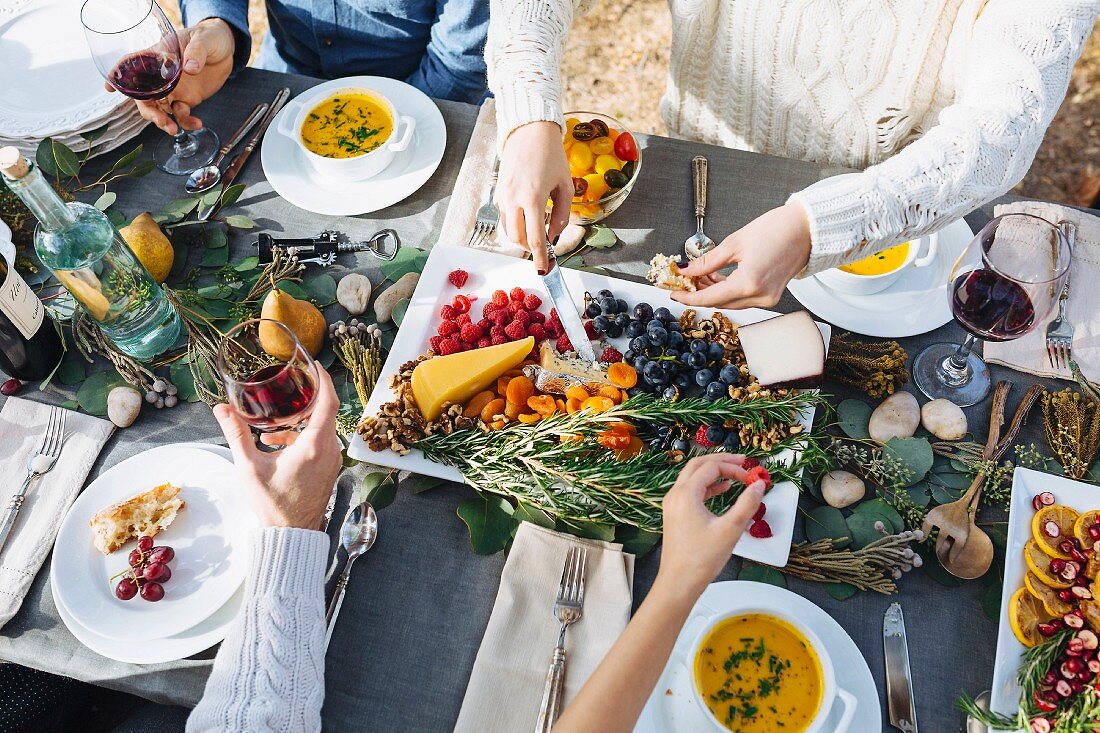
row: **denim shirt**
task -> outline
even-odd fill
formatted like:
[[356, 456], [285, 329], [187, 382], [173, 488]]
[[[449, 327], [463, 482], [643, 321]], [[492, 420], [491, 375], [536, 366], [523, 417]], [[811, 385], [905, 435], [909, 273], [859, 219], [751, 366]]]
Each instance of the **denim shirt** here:
[[[288, 72], [331, 79], [351, 75], [378, 75], [404, 80], [432, 97], [475, 103], [481, 102], [487, 91], [484, 51], [489, 17], [489, 0], [266, 0], [270, 34], [264, 46], [273, 43]], [[236, 38], [235, 71], [247, 64], [251, 45], [247, 17], [248, 0], [181, 0], [184, 20], [189, 27], [207, 18], [222, 18], [234, 29]]]

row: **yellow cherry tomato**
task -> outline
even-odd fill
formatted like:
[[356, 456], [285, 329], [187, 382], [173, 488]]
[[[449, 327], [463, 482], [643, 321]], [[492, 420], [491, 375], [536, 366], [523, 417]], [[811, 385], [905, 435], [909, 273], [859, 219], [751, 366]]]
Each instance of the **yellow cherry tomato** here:
[[578, 140], [568, 151], [568, 160], [569, 166], [575, 177], [581, 177], [590, 172], [594, 162], [594, 156], [588, 144]]
[[584, 200], [591, 202], [597, 201], [605, 195], [608, 191], [609, 187], [605, 181], [603, 175], [598, 173], [593, 173], [588, 175], [584, 176], [584, 180], [588, 182], [588, 187], [584, 195]]
[[564, 150], [568, 153], [575, 143], [575, 139], [570, 135], [566, 135], [563, 140]]
[[617, 159], [614, 155], [599, 155], [595, 160], [594, 164], [595, 172], [602, 176], [609, 170], [621, 170], [623, 163]]
[[617, 139], [621, 132], [613, 128], [609, 128], [608, 138], [613, 142]]
[[579, 119], [570, 117], [565, 120], [566, 128], [566, 134], [571, 137], [571, 133], [573, 129], [580, 121]]
[[573, 204], [572, 210], [583, 216], [590, 217], [597, 217], [603, 213], [601, 208], [598, 204], [592, 203], [582, 204]]
[[610, 137], [600, 137], [591, 141], [589, 144], [592, 151], [597, 156], [609, 154], [613, 152], [614, 142]]

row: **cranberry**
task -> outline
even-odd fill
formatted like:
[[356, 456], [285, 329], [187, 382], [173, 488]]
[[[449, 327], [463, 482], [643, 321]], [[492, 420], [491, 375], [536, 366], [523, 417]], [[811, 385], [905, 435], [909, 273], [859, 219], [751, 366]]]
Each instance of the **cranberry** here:
[[1033, 718], [1030, 723], [1030, 733], [1050, 733], [1052, 728], [1050, 722], [1045, 718]]
[[1068, 682], [1064, 680], [1059, 680], [1055, 686], [1055, 692], [1062, 698], [1068, 698], [1072, 693], [1072, 688]]
[[[1042, 684], [1048, 686], [1054, 685], [1057, 680], [1056, 675], [1052, 672], [1048, 671], [1042, 680]], [[1035, 697], [1037, 700], [1040, 699], [1039, 691], [1036, 691]]]
[[1038, 496], [1040, 503], [1044, 506], [1052, 506], [1055, 502], [1055, 498], [1052, 492], [1041, 492]]
[[1065, 569], [1066, 565], [1066, 561], [1058, 558], [1050, 560], [1049, 569], [1052, 574], [1060, 575]]
[[8, 397], [17, 395], [23, 385], [22, 381], [12, 378], [4, 382], [0, 387], [0, 393]]
[[[1060, 626], [1053, 623], [1042, 623], [1037, 624], [1037, 629], [1042, 636], [1047, 637], [1051, 637], [1060, 630]], [[1052, 684], [1053, 682], [1047, 684]]]
[[1046, 521], [1043, 526], [1043, 530], [1046, 535], [1051, 538], [1057, 538], [1062, 534], [1059, 525], [1053, 521]]
[[1100, 644], [1100, 637], [1098, 637], [1096, 633], [1089, 629], [1083, 629], [1077, 633], [1074, 638], [1081, 641], [1084, 649], [1091, 650], [1096, 650]]
[[1075, 613], [1071, 612], [1064, 615], [1063, 620], [1067, 627], [1075, 629], [1081, 629], [1084, 625], [1084, 619]]
[[1086, 664], [1079, 659], [1071, 657], [1063, 662], [1060, 669], [1062, 676], [1067, 679], [1071, 679], [1086, 669]]
[[164, 590], [162, 584], [155, 582], [145, 582], [140, 589], [140, 594], [143, 599], [150, 602], [156, 602], [160, 600], [164, 597]]
[[1052, 712], [1056, 710], [1058, 706], [1056, 702], [1049, 701], [1044, 699], [1040, 699], [1036, 698], [1035, 703], [1036, 707], [1042, 712]]
[[138, 592], [138, 586], [135, 580], [129, 576], [121, 580], [117, 585], [115, 589], [115, 596], [121, 600], [127, 601], [133, 598]]
[[1057, 590], [1057, 595], [1060, 600], [1068, 603], [1073, 601], [1074, 597], [1072, 593], [1069, 589], [1063, 589], [1058, 591]]
[[1070, 589], [1075, 597], [1082, 600], [1088, 600], [1092, 599], [1092, 593], [1088, 588], [1080, 585], [1075, 585]]
[[1100, 540], [1100, 524], [1092, 524], [1087, 530], [1089, 537], [1093, 540]]
[[1044, 506], [1041, 500], [1040, 495], [1035, 495], [1032, 499], [1032, 504], [1033, 510], [1037, 512], [1041, 510]]

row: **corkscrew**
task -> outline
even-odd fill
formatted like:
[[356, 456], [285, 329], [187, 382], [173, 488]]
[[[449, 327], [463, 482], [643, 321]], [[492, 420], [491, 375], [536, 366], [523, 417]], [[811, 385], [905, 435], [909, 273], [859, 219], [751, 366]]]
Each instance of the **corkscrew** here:
[[337, 255], [347, 253], [365, 251], [382, 260], [392, 260], [400, 247], [400, 238], [395, 230], [387, 228], [379, 231], [363, 241], [352, 242], [342, 233], [332, 230], [323, 231], [317, 237], [277, 239], [268, 234], [260, 234], [254, 244], [258, 249], [259, 264], [269, 264], [273, 258], [273, 251], [277, 248], [287, 254], [297, 256], [299, 263], [311, 263], [326, 267], [335, 263]]

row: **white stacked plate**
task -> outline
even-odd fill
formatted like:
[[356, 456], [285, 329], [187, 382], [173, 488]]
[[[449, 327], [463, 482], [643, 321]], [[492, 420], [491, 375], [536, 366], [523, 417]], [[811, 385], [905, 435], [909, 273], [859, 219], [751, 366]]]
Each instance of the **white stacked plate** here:
[[[80, 20], [81, 0], [0, 0], [0, 69], [4, 69], [4, 90], [0, 97], [0, 146], [15, 145], [25, 154], [33, 154], [42, 139], [50, 137], [79, 152], [92, 148], [94, 155], [113, 150], [135, 137], [147, 123], [140, 117], [135, 103], [124, 95], [106, 92], [103, 78], [92, 61]], [[82, 135], [101, 130], [91, 142]]]
[[[77, 639], [97, 653], [122, 662], [148, 664], [177, 660], [196, 654], [222, 641], [241, 606], [250, 549], [250, 532], [257, 522], [242, 496], [228, 449], [217, 446], [188, 443], [155, 447], [111, 467], [90, 483], [73, 503], [58, 532], [51, 563], [50, 576], [53, 599], [64, 624]], [[112, 576], [128, 567], [128, 553], [137, 546], [133, 541], [105, 557], [93, 547], [89, 520], [99, 510], [166, 482], [181, 487], [180, 498], [186, 502], [173, 523], [155, 537], [155, 545], [169, 545], [176, 551], [162, 601], [148, 602], [138, 596], [126, 601], [115, 598]]]

